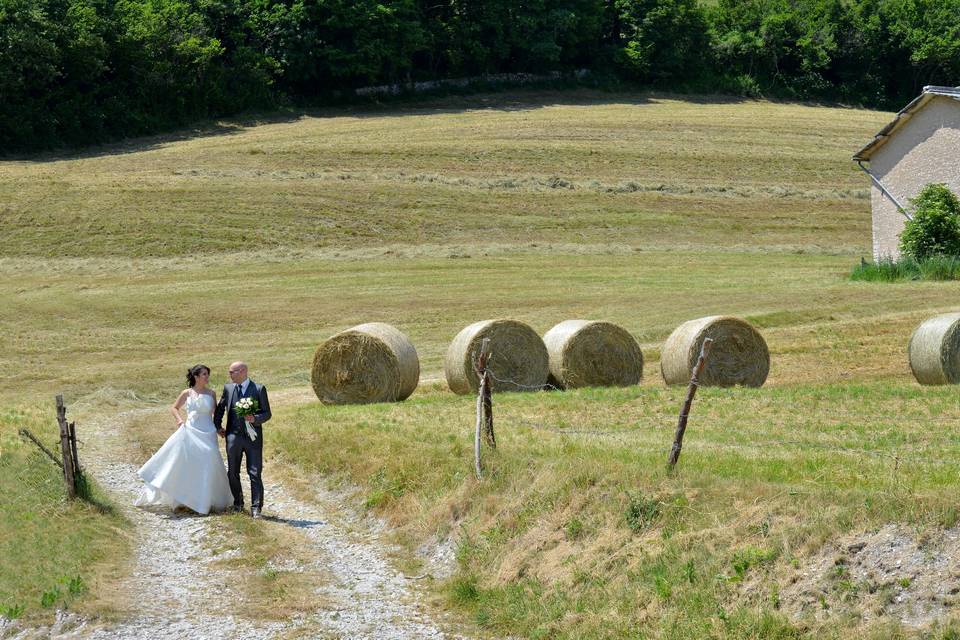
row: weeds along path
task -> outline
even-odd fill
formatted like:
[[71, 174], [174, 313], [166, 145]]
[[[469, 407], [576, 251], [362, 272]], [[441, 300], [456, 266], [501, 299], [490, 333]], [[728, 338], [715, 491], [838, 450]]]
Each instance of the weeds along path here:
[[[123, 435], [129, 421], [163, 412], [155, 407], [112, 412], [108, 417], [83, 419], [81, 462], [130, 520], [135, 547], [134, 564], [128, 577], [119, 586], [118, 605], [126, 614], [121, 622], [110, 624], [95, 623], [70, 614], [60, 614], [55, 625], [38, 637], [66, 637], [171, 640], [175, 638], [357, 638], [384, 639], [452, 637], [435, 624], [421, 606], [413, 583], [388, 565], [381, 529], [349, 508], [316, 477], [298, 481], [297, 497], [277, 479], [283, 471], [265, 463], [266, 501], [262, 528], [272, 535], [282, 536], [298, 550], [295, 558], [284, 558], [282, 566], [251, 568], [248, 562], [231, 566], [230, 560], [245, 553], [240, 544], [228, 536], [231, 516], [206, 516], [141, 509], [132, 506], [142, 486], [131, 461], [131, 443]], [[284, 594], [283, 598], [304, 603], [290, 616], [264, 615], [254, 590], [247, 588], [257, 571], [293, 571], [312, 577], [300, 583], [308, 593]], [[14, 637], [33, 638], [41, 630], [26, 630]]]

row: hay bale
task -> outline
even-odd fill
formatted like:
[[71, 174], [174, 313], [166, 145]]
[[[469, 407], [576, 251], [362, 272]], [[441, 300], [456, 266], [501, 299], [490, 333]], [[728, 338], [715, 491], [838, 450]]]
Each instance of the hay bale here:
[[762, 386], [768, 375], [770, 363], [769, 351], [763, 337], [748, 323], [738, 318], [726, 316], [710, 316], [685, 322], [675, 329], [664, 343], [661, 353], [661, 371], [666, 384], [687, 384], [698, 359], [704, 339], [708, 337], [714, 340], [704, 371], [699, 379], [702, 386], [730, 386], [739, 385], [755, 387]]
[[311, 381], [317, 397], [326, 404], [361, 404], [404, 400], [415, 390], [419, 379], [419, 360], [415, 349], [408, 337], [391, 325], [383, 323], [366, 323], [351, 328], [333, 336], [319, 346], [313, 358]]
[[452, 341], [447, 351], [444, 365], [446, 381], [452, 392], [463, 395], [476, 392], [479, 387], [479, 379], [473, 367], [472, 357], [479, 353], [484, 338], [490, 338], [490, 350], [493, 356], [488, 366], [493, 378], [491, 388], [495, 391], [522, 391], [540, 389], [546, 384], [548, 373], [548, 355], [542, 339], [531, 327], [520, 321], [502, 319], [480, 321], [465, 327]]
[[909, 362], [915, 378], [920, 384], [929, 385], [952, 384], [960, 383], [960, 313], [949, 313], [930, 318], [920, 324], [911, 337], [908, 348]]
[[561, 388], [571, 388], [595, 386], [626, 386], [638, 384], [642, 378], [643, 360], [642, 351], [634, 338], [623, 328], [608, 322], [581, 320], [567, 320], [556, 325], [545, 334], [543, 339], [549, 355], [549, 383]]

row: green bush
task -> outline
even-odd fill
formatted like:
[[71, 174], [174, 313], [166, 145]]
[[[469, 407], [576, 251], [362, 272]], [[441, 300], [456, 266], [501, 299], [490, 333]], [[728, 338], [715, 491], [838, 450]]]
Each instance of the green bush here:
[[960, 200], [943, 184], [928, 184], [911, 203], [915, 210], [912, 220], [908, 221], [900, 237], [900, 249], [903, 254], [914, 258], [919, 262], [936, 255], [949, 256], [960, 256]]

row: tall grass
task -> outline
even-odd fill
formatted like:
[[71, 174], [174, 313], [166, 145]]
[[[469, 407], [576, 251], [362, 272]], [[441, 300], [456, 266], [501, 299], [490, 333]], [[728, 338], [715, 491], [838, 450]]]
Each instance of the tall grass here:
[[921, 261], [918, 266], [920, 271], [921, 279], [926, 280], [936, 280], [943, 281], [960, 279], [960, 257], [956, 256], [933, 256]]
[[874, 263], [862, 263], [853, 269], [850, 275], [850, 279], [856, 281], [879, 282], [898, 282], [919, 280], [938, 281], [960, 280], [960, 257], [937, 255], [918, 261], [911, 257], [905, 256], [895, 260], [887, 259], [881, 259]]

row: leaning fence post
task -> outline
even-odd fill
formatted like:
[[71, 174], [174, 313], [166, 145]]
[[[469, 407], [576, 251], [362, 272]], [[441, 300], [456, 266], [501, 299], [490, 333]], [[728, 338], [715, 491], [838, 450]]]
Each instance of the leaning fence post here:
[[475, 472], [477, 479], [481, 479], [482, 475], [481, 458], [481, 442], [482, 420], [482, 398], [478, 393], [477, 402], [477, 410], [475, 434], [474, 444], [475, 462]]
[[678, 423], [673, 444], [669, 458], [669, 466], [672, 470], [676, 464], [681, 451], [683, 438], [689, 414], [696, 391], [699, 385], [699, 378], [704, 368], [713, 340], [706, 337], [703, 342], [697, 363], [692, 371], [686, 397], [679, 416]]
[[42, 443], [38, 438], [27, 429], [21, 428], [19, 431], [19, 435], [24, 438], [31, 441], [59, 467], [63, 470], [63, 463], [45, 446]]
[[60, 433], [61, 455], [63, 467], [64, 479], [66, 484], [68, 496], [71, 498], [76, 498], [76, 489], [74, 468], [71, 443], [70, 442], [70, 428], [66, 420], [66, 409], [62, 395], [56, 395], [57, 417]]
[[487, 362], [492, 355], [487, 353], [483, 365], [483, 371], [481, 379], [481, 393], [484, 417], [484, 437], [486, 444], [492, 448], [496, 449], [496, 443], [493, 420], [492, 393], [492, 387], [489, 370], [487, 368]]
[[482, 478], [481, 449], [482, 435], [491, 447], [496, 447], [493, 433], [492, 410], [492, 398], [490, 386], [490, 377], [486, 367], [490, 357], [489, 348], [490, 338], [483, 338], [479, 355], [474, 359], [474, 367], [479, 379], [479, 386], [477, 400], [476, 423], [474, 448], [475, 454], [475, 471], [478, 479]]

